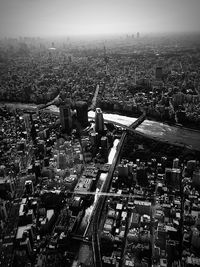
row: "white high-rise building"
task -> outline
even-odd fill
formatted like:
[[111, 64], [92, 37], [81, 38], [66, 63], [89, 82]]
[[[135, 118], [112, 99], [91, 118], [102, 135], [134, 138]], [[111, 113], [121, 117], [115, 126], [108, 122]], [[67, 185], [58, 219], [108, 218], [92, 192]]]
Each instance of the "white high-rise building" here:
[[104, 120], [102, 110], [100, 108], [96, 108], [95, 115], [95, 130], [96, 132], [101, 133], [104, 131]]

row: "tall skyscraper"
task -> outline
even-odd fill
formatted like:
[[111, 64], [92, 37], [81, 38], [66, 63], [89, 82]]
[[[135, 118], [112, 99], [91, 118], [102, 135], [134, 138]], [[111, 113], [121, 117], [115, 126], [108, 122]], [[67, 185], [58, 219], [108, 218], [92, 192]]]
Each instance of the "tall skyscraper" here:
[[137, 38], [140, 38], [140, 34], [141, 33], [137, 32]]
[[104, 122], [102, 110], [100, 108], [96, 108], [95, 115], [95, 131], [99, 133], [102, 133], [104, 130]]
[[65, 133], [70, 134], [72, 129], [72, 115], [71, 110], [69, 105], [64, 104], [60, 106], [60, 120], [62, 128], [62, 129]]
[[82, 101], [78, 101], [77, 103], [76, 101], [75, 107], [77, 114], [77, 119], [81, 125], [81, 126], [85, 127], [88, 126], [88, 107], [87, 103]]

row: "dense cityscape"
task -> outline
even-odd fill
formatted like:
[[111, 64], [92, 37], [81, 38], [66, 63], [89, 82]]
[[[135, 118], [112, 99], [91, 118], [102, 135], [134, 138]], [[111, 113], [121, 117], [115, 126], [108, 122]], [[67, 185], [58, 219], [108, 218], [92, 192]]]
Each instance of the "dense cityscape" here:
[[199, 105], [199, 41], [196, 35], [188, 40], [188, 35], [172, 36], [161, 36], [153, 37], [149, 36], [139, 37], [132, 35], [116, 39], [98, 40], [94, 43], [87, 41], [80, 41], [69, 37], [57, 42], [35, 38], [6, 39], [1, 41], [1, 99], [5, 101], [14, 101], [40, 104], [50, 101], [61, 92], [75, 101], [82, 100], [91, 103], [95, 87], [99, 84], [100, 88], [97, 100], [98, 106], [104, 110], [114, 112], [119, 112], [131, 115], [141, 113], [141, 109], [147, 111], [147, 116], [158, 120], [181, 124], [200, 129], [199, 116], [200, 112]]
[[[200, 266], [200, 141], [200, 95], [199, 72], [200, 68], [199, 49], [200, 40], [198, 35], [143, 35], [139, 33], [104, 39], [85, 40], [69, 37], [63, 39], [21, 38], [5, 38], [0, 41], [0, 199], [0, 266], [20, 267], [25, 266], [100, 266], [104, 267], [133, 266]], [[155, 122], [167, 132], [153, 136], [148, 132], [153, 130]], [[175, 142], [171, 142], [170, 135], [174, 138]]]

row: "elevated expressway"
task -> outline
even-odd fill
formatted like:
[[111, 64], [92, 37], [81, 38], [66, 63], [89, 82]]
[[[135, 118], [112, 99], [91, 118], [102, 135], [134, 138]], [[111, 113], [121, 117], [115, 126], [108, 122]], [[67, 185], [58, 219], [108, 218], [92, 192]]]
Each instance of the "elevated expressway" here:
[[[96, 267], [100, 267], [102, 266], [101, 257], [100, 247], [99, 232], [99, 226], [102, 212], [106, 198], [106, 192], [107, 194], [111, 185], [113, 174], [121, 154], [122, 149], [127, 136], [127, 132], [123, 132], [122, 136], [118, 145], [117, 151], [114, 158], [109, 170], [108, 175], [101, 191], [101, 195], [100, 195], [97, 203], [93, 212], [92, 219], [90, 223], [91, 224], [89, 228], [88, 229], [88, 233], [86, 233], [86, 237], [87, 239], [87, 234], [90, 235], [89, 231], [91, 231], [92, 235], [92, 244], [94, 259], [94, 266]], [[133, 130], [139, 126], [144, 120], [147, 114], [143, 113], [130, 127], [126, 127], [129, 129], [129, 128]]]

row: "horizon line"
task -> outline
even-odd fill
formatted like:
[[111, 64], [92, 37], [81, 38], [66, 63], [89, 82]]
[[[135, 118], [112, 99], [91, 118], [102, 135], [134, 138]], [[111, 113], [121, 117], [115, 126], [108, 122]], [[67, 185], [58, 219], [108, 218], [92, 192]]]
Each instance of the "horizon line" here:
[[11, 39], [30, 38], [38, 38], [42, 39], [55, 38], [75, 38], [79, 37], [83, 38], [88, 37], [90, 38], [95, 37], [103, 37], [128, 36], [134, 36], [134, 39], [137, 39], [136, 35], [139, 32], [141, 38], [148, 35], [165, 35], [188, 34], [200, 34], [200, 30], [195, 30], [193, 31], [139, 31], [115, 33], [88, 33], [79, 33], [53, 34], [49, 35], [41, 34], [36, 34], [30, 35], [30, 34], [6, 35], [0, 37], [0, 40], [5, 39]]

